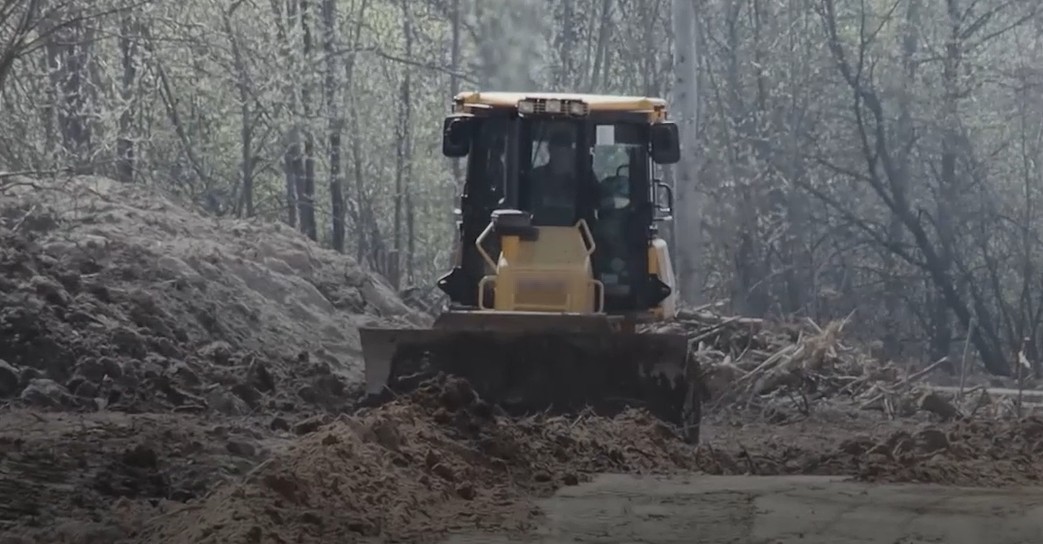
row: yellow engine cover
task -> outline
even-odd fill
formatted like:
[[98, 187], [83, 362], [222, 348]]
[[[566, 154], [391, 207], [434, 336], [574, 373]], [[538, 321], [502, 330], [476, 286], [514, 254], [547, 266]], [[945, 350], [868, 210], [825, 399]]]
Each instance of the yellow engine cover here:
[[600, 282], [594, 279], [590, 256], [594, 252], [593, 241], [585, 222], [581, 221], [572, 227], [538, 227], [538, 235], [535, 240], [526, 240], [516, 236], [502, 236], [501, 241], [501, 253], [497, 263], [495, 276], [486, 277], [482, 282], [493, 281], [495, 295], [493, 309], [500, 311], [523, 311], [585, 313], [598, 313], [603, 311], [603, 290]]

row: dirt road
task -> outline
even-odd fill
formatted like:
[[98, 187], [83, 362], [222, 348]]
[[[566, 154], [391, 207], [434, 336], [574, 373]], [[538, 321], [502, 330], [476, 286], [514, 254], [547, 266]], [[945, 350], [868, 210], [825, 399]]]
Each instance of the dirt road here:
[[922, 485], [865, 485], [828, 477], [780, 477], [702, 476], [663, 478], [605, 475], [590, 483], [565, 489], [539, 504], [547, 515], [538, 532], [522, 539], [484, 534], [455, 535], [445, 542], [465, 544], [518, 542], [561, 543], [637, 543], [768, 544], [794, 543], [809, 544], [981, 544], [1025, 544], [1043, 542], [1043, 489], [975, 489]]

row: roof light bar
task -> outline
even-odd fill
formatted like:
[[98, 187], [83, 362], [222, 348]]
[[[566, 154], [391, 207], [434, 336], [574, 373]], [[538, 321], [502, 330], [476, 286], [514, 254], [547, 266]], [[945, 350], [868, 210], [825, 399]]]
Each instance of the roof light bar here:
[[543, 115], [560, 115], [583, 116], [589, 114], [589, 106], [583, 100], [550, 98], [527, 98], [517, 102], [517, 107], [520, 114], [525, 115], [532, 115], [536, 114]]

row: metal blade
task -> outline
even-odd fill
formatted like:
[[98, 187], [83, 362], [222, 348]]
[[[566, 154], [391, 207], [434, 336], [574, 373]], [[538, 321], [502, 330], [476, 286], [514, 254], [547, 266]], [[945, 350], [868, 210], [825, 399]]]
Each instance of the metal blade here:
[[614, 413], [628, 406], [645, 408], [661, 419], [680, 424], [691, 389], [688, 368], [687, 339], [686, 335], [592, 332], [559, 332], [571, 328], [565, 320], [555, 331], [419, 329], [364, 329], [360, 331], [366, 366], [367, 392], [376, 396], [387, 388], [396, 392], [408, 390], [417, 377], [442, 372], [467, 379], [482, 398], [515, 413], [528, 413], [550, 409], [557, 411], [574, 411], [589, 407], [600, 413]]

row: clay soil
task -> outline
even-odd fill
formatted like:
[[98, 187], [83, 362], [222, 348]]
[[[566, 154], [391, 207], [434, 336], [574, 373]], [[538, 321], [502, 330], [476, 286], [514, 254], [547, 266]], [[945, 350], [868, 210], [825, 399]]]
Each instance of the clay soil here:
[[407, 307], [382, 281], [345, 256], [322, 250], [288, 229], [272, 225], [205, 218], [159, 195], [92, 178], [60, 182], [31, 180], [33, 190], [0, 193], [0, 503], [0, 542], [268, 542], [439, 541], [447, 534], [471, 529], [513, 534], [537, 527], [546, 515], [537, 501], [603, 473], [756, 475], [837, 474], [871, 482], [929, 482], [996, 487], [1037, 483], [1042, 474], [1043, 422], [1036, 419], [937, 423], [927, 418], [886, 421], [876, 413], [827, 406], [804, 417], [774, 424], [745, 413], [710, 419], [700, 448], [685, 445], [673, 429], [636, 409], [609, 419], [587, 413], [510, 418], [477, 396], [463, 379], [441, 376], [416, 391], [377, 408], [357, 408], [361, 364], [356, 327], [373, 323], [424, 324], [428, 318]]

